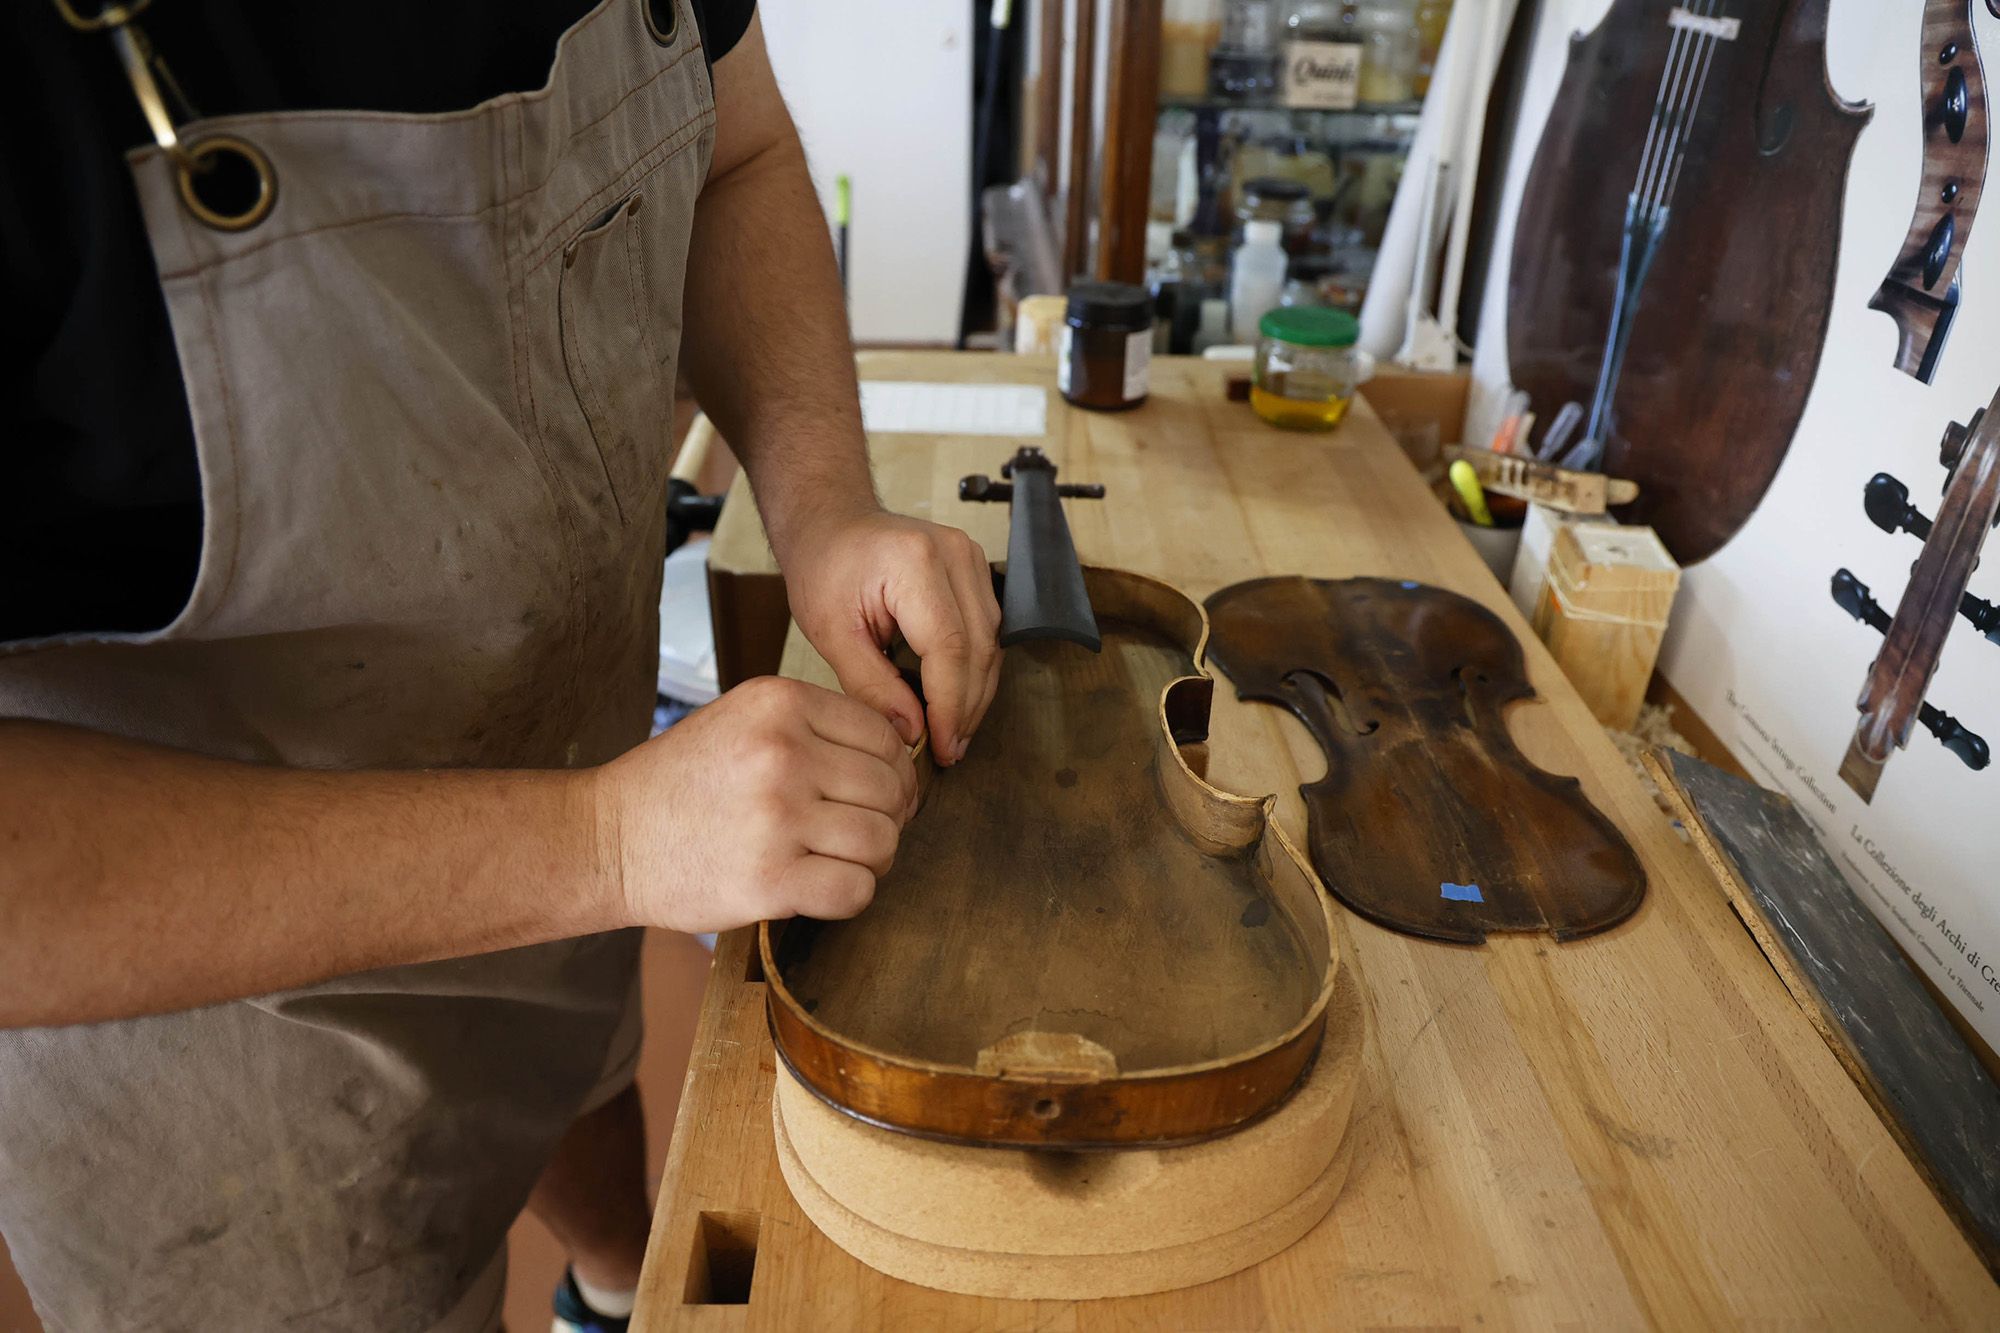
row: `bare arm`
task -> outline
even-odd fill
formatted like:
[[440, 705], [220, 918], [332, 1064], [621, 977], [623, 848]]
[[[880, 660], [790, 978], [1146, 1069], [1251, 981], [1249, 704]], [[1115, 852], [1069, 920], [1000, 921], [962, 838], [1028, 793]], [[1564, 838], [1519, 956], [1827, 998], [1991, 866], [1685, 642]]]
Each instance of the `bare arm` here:
[[689, 330], [683, 340], [683, 365], [701, 403], [749, 472], [774, 550], [783, 564], [816, 521], [879, 512], [866, 461], [851, 343], [837, 265], [800, 142], [769, 65], [760, 17], [753, 16], [750, 28], [714, 69], [718, 133], [708, 180], [696, 209], [686, 288]]
[[[808, 177], [805, 155], [771, 71], [759, 18], [741, 41], [715, 68], [718, 131], [710, 175], [696, 212], [686, 289], [688, 315], [682, 361], [699, 400], [745, 464], [787, 585], [793, 616], [836, 672], [844, 689], [891, 719], [905, 740], [914, 742], [927, 722], [939, 762], [958, 759], [992, 699], [1000, 668], [995, 636], [1000, 619], [983, 551], [962, 532], [882, 512], [868, 476], [851, 343], [831, 240]], [[922, 659], [923, 705], [881, 651], [898, 631]]]
[[621, 910], [594, 825], [588, 782], [567, 773], [323, 773], [233, 764], [40, 722], [0, 722], [0, 1026], [81, 1021], [202, 1004], [376, 966], [524, 944], [618, 925]]
[[611, 764], [585, 771], [318, 772], [231, 763], [45, 723], [0, 719], [0, 1028], [91, 1021], [188, 1007], [296, 986], [359, 970], [471, 954], [637, 924], [715, 931], [774, 916], [850, 916], [867, 902], [916, 800], [915, 773], [889, 724], [863, 705], [809, 685], [769, 679], [745, 686]]

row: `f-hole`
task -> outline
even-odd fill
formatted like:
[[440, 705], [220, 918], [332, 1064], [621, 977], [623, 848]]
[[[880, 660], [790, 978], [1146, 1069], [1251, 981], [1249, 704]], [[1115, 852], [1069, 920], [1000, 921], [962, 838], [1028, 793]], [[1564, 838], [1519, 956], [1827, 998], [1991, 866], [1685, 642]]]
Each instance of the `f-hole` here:
[[1364, 724], [1357, 721], [1336, 682], [1318, 672], [1306, 669], [1296, 669], [1285, 674], [1284, 681], [1290, 689], [1292, 697], [1305, 707], [1300, 716], [1309, 726], [1319, 722], [1330, 732], [1337, 730], [1360, 736], [1372, 735], [1379, 727], [1379, 720], [1370, 720]]
[[1758, 150], [1764, 156], [1775, 156], [1787, 145], [1795, 124], [1796, 109], [1790, 100], [1774, 100], [1772, 64], [1791, 36], [1787, 30], [1795, 15], [1796, 3], [1787, 3], [1772, 29], [1773, 37], [1764, 55], [1763, 67], [1759, 75], [1759, 90], [1755, 105], [1754, 125]]

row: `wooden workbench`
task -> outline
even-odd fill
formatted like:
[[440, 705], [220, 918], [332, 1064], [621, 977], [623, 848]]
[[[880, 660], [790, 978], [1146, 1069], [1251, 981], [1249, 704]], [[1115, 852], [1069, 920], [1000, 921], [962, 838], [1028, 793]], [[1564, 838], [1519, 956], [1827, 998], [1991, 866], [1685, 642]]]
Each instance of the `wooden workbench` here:
[[[1229, 582], [1272, 573], [1411, 577], [1468, 594], [1497, 611], [1521, 637], [1542, 703], [1518, 706], [1510, 721], [1524, 752], [1550, 770], [1574, 774], [1638, 849], [1652, 883], [1640, 912], [1612, 932], [1562, 946], [1536, 935], [1465, 948], [1408, 938], [1344, 913], [1345, 957], [1363, 986], [1370, 1029], [1352, 1130], [1356, 1155], [1347, 1188], [1326, 1221], [1283, 1255], [1227, 1279], [1164, 1296], [1090, 1303], [1015, 1303], [950, 1296], [887, 1278], [853, 1260], [818, 1233], [795, 1206], [774, 1162], [769, 1105], [775, 1070], [746, 930], [719, 942], [662, 1189], [634, 1329], [1316, 1329], [1355, 1326], [1717, 1326], [1748, 1323], [1883, 1328], [2000, 1326], [2000, 1290], [1766, 962], [1702, 864], [1658, 811], [1499, 587], [1365, 406], [1331, 437], [1280, 434], [1222, 395], [1219, 371], [1196, 362], [1155, 362], [1152, 401], [1123, 416], [1070, 411], [1054, 393], [1047, 361], [935, 353], [864, 357], [863, 378], [1030, 382], [1050, 386], [1050, 450], [1069, 480], [1104, 482], [1108, 499], [1068, 506], [1081, 558], [1166, 578], [1198, 598]], [[957, 502], [960, 475], [995, 471], [1017, 440], [882, 435], [870, 443], [884, 500], [895, 509], [968, 528], [996, 558], [1004, 552], [1006, 508]], [[1217, 689], [1209, 778], [1231, 791], [1279, 794], [1288, 829], [1303, 838], [1298, 786], [1323, 768], [1305, 731], [1273, 707], [1238, 704], [1226, 684]], [[773, 571], [750, 505], [732, 501], [711, 553], [720, 615]]]

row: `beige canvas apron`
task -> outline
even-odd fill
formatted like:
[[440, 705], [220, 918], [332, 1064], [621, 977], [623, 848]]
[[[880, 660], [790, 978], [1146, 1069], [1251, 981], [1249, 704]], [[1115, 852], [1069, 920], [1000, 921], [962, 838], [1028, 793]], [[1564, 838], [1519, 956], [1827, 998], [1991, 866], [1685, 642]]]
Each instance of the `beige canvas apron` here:
[[[638, 0], [608, 0], [563, 38], [549, 87], [452, 115], [290, 112], [183, 126], [186, 142], [226, 132], [262, 151], [275, 171], [275, 207], [238, 232], [204, 225], [183, 201], [174, 164], [157, 149], [135, 152], [131, 164], [166, 296], [198, 441], [207, 526], [192, 603], [164, 632], [33, 643], [0, 658], [0, 714], [49, 719], [247, 762], [328, 768], [589, 765], [645, 739], [653, 705], [671, 399], [692, 208], [708, 170], [715, 112], [693, 17]], [[504, 1236], [554, 1143], [602, 1079], [636, 973], [636, 931], [442, 963], [380, 971], [259, 999], [134, 1021], [0, 1033], [0, 1232], [52, 1329], [410, 1329], [491, 1323]]]

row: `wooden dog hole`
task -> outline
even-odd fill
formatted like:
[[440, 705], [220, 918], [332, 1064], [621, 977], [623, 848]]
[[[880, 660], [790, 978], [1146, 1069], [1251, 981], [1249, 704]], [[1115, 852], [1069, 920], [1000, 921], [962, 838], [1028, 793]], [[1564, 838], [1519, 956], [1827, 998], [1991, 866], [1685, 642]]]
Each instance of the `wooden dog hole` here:
[[684, 1303], [696, 1305], [744, 1305], [749, 1301], [755, 1266], [761, 1215], [755, 1212], [703, 1212], [698, 1217], [684, 1289]]

